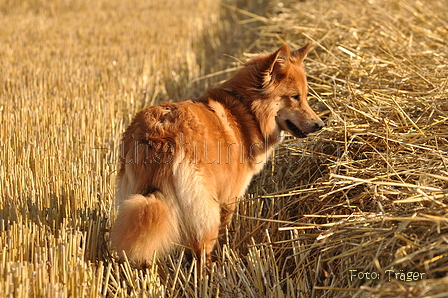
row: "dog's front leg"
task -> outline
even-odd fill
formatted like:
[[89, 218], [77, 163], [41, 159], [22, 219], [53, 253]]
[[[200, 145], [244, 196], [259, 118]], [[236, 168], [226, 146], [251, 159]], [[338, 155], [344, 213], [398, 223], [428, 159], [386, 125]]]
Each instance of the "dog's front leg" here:
[[226, 232], [226, 228], [230, 225], [234, 212], [236, 208], [236, 202], [232, 202], [221, 207], [220, 220], [220, 235], [222, 235]]

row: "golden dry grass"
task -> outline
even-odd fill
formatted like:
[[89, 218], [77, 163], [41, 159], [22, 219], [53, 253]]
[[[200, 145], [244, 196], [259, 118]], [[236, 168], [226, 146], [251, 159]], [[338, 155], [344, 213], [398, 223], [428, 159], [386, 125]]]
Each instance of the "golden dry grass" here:
[[[244, 4], [185, 0], [153, 1], [74, 1], [0, 1], [0, 124], [0, 297], [162, 297], [443, 297], [448, 290], [448, 217], [448, 101], [447, 8], [441, 1], [385, 0], [328, 2], [323, 0], [254, 2]], [[243, 198], [229, 232], [216, 252], [216, 261], [210, 271], [185, 261], [182, 252], [172, 255], [168, 260], [144, 271], [116, 262], [108, 245], [108, 232], [115, 217], [113, 202], [119, 139], [134, 113], [146, 105], [200, 94], [208, 84], [225, 78], [238, 63], [222, 54], [234, 55], [244, 61], [240, 53], [274, 49], [284, 42], [294, 46], [303, 44], [307, 40], [314, 40], [314, 47], [306, 62], [312, 105], [320, 110], [327, 123], [326, 130], [305, 140], [288, 139], [252, 184], [247, 197]], [[378, 280], [351, 278], [353, 272], [378, 273]], [[409, 281], [400, 280], [405, 272], [419, 272], [421, 279]]]
[[[260, 220], [258, 224], [271, 233], [270, 240], [258, 233], [255, 243], [275, 248], [277, 266], [283, 269], [279, 279], [286, 286], [290, 278], [300, 291], [299, 297], [441, 297], [447, 294], [448, 250], [447, 218], [448, 188], [448, 57], [446, 49], [448, 37], [447, 8], [437, 1], [398, 1], [374, 0], [363, 3], [356, 1], [342, 1], [331, 3], [317, 0], [300, 2], [284, 1], [273, 6], [272, 16], [260, 30], [260, 47], [279, 41], [298, 45], [303, 38], [314, 40], [314, 52], [309, 55], [306, 66], [308, 72], [311, 97], [327, 116], [327, 127], [321, 134], [302, 143], [292, 139], [284, 143], [271, 165], [271, 171], [265, 171], [254, 183], [250, 193], [258, 195], [256, 201], [263, 200], [266, 207], [263, 215], [278, 222]], [[379, 279], [369, 280], [364, 273], [371, 273]]]
[[[221, 48], [228, 53], [231, 44], [215, 37], [229, 25], [220, 22], [220, 4], [207, 1], [50, 1], [0, 1], [0, 59], [1, 63], [0, 84], [0, 134], [1, 138], [0, 191], [0, 226], [1, 235], [0, 296], [10, 297], [93, 296], [100, 294], [127, 296], [128, 284], [135, 283], [147, 287], [161, 282], [154, 276], [146, 276], [140, 282], [135, 271], [125, 276], [109, 254], [107, 233], [115, 216], [113, 204], [117, 152], [120, 136], [134, 113], [144, 106], [172, 98], [184, 97], [191, 88], [189, 81], [211, 71], [224, 69], [221, 62], [212, 67], [206, 57], [216, 50], [222, 56]], [[155, 287], [147, 293], [165, 290]], [[196, 85], [203, 88], [204, 79]]]

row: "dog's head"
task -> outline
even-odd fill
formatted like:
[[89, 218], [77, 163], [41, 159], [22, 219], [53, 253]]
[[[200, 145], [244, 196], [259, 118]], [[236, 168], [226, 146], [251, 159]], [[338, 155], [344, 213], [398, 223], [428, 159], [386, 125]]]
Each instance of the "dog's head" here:
[[309, 42], [306, 46], [292, 52], [287, 44], [283, 46], [273, 53], [261, 55], [249, 61], [236, 77], [239, 81], [234, 81], [232, 85], [246, 86], [246, 89], [237, 90], [243, 97], [249, 101], [251, 108], [261, 125], [262, 133], [277, 137], [280, 131], [287, 131], [296, 137], [301, 138], [305, 137], [310, 133], [320, 130], [324, 125], [322, 121], [310, 107], [307, 100], [308, 90], [307, 81], [304, 70], [303, 62], [310, 48], [311, 44]]
[[303, 62], [309, 50], [311, 42], [296, 51], [290, 52], [288, 45], [282, 47], [271, 56], [272, 67], [269, 75], [266, 76], [268, 86], [274, 84], [277, 93], [280, 98], [279, 109], [276, 116], [276, 121], [280, 129], [289, 132], [293, 135], [300, 138], [305, 137], [309, 134], [319, 130], [324, 126], [323, 122], [310, 107], [307, 100], [308, 90], [307, 81], [304, 70]]

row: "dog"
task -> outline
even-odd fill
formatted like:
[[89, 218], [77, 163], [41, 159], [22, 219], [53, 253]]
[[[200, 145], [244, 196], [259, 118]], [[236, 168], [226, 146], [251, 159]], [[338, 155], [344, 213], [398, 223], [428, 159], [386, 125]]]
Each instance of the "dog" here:
[[155, 252], [159, 256], [164, 255], [177, 245], [186, 247], [200, 260], [204, 257], [208, 266], [211, 261], [211, 254], [219, 235], [231, 221], [238, 198], [244, 195], [253, 175], [261, 171], [270, 153], [282, 140], [283, 130], [298, 138], [302, 138], [321, 129], [325, 125], [307, 103], [307, 84], [303, 62], [312, 44], [308, 44], [292, 52], [287, 44], [272, 53], [258, 55], [247, 63], [232, 77], [217, 87], [209, 88], [203, 96], [177, 103], [166, 103], [148, 107], [137, 113], [123, 135], [120, 157], [121, 166], [118, 174], [116, 200], [118, 207], [117, 219], [111, 233], [112, 244], [122, 259], [126, 256], [130, 261], [140, 264], [152, 264]]

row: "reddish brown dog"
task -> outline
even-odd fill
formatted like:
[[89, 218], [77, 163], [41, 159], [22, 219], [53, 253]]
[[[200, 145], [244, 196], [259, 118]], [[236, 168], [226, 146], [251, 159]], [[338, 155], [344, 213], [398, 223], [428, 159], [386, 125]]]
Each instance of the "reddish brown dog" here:
[[307, 80], [304, 72], [303, 61], [310, 47], [309, 43], [300, 49], [292, 52], [286, 44], [273, 53], [260, 55], [248, 62], [230, 79], [217, 88], [211, 88], [201, 97], [177, 103], [169, 103], [148, 107], [138, 113], [125, 132], [121, 150], [121, 167], [118, 177], [117, 203], [119, 208], [117, 218], [112, 233], [112, 243], [122, 257], [124, 251], [130, 260], [139, 263], [150, 263], [156, 251], [158, 256], [166, 253], [177, 244], [188, 247], [197, 257], [205, 252], [208, 264], [220, 230], [230, 223], [237, 199], [243, 195], [252, 177], [261, 170], [269, 154], [282, 139], [280, 131], [286, 131], [300, 139], [322, 128], [324, 124], [307, 103]]

